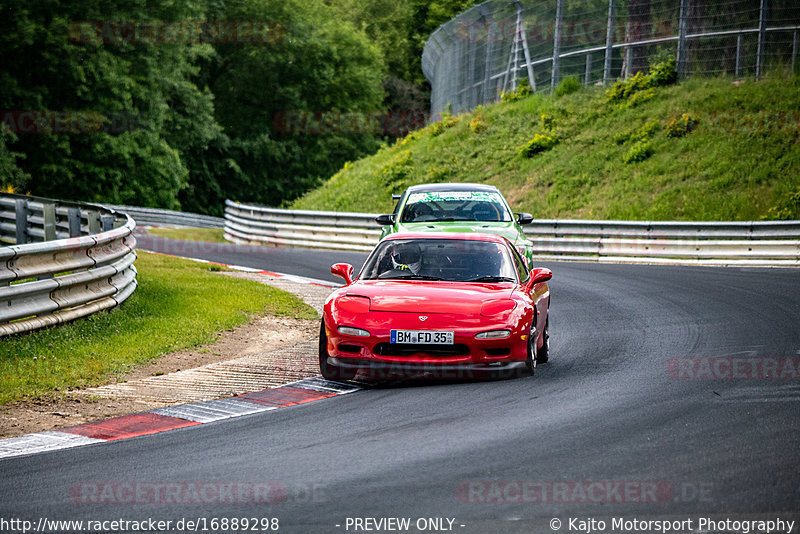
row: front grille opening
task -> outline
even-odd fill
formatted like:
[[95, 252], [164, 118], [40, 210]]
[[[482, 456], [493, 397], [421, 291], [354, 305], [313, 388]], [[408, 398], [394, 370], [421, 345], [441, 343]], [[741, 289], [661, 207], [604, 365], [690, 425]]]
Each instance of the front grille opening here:
[[338, 345], [338, 350], [342, 352], [351, 353], [359, 353], [361, 349], [361, 347], [356, 345], [342, 344]]
[[380, 343], [374, 347], [374, 353], [381, 356], [410, 356], [422, 354], [437, 357], [458, 356], [470, 354], [469, 347], [463, 344], [445, 345], [413, 344], [402, 344]]
[[484, 349], [489, 356], [505, 356], [510, 355], [511, 351], [510, 348], [504, 347], [506, 348], [490, 348]]

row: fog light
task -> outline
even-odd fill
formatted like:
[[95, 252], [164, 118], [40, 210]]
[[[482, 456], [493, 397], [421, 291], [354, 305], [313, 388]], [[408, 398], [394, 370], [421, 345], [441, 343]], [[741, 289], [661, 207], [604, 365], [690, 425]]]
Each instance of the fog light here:
[[349, 335], [353, 336], [366, 337], [370, 336], [369, 332], [365, 330], [353, 327], [345, 326], [339, 326], [337, 329], [340, 334]]
[[475, 339], [503, 339], [509, 337], [511, 333], [509, 330], [494, 330], [492, 331], [482, 332], [475, 335]]

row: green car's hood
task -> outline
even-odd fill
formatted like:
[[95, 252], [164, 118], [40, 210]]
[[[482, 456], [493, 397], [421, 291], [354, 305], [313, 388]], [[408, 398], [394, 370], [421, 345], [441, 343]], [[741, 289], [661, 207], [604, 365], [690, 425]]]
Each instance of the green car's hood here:
[[461, 221], [446, 222], [438, 221], [429, 221], [431, 222], [409, 223], [402, 223], [397, 225], [397, 232], [434, 232], [485, 233], [499, 235], [505, 237], [514, 244], [521, 245], [520, 240], [527, 240], [519, 231], [513, 222], [495, 222]]

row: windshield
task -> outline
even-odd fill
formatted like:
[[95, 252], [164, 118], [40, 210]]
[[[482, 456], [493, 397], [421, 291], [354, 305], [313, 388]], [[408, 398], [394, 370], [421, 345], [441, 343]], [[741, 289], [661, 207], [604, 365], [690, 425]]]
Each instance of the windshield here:
[[453, 192], [437, 192], [415, 193], [410, 194], [403, 210], [401, 222], [462, 221], [510, 222], [512, 218], [500, 194], [496, 192], [474, 191], [457, 191]]
[[466, 282], [516, 282], [517, 277], [512, 258], [507, 248], [500, 243], [459, 239], [399, 239], [382, 241], [366, 261], [360, 279], [418, 279]]

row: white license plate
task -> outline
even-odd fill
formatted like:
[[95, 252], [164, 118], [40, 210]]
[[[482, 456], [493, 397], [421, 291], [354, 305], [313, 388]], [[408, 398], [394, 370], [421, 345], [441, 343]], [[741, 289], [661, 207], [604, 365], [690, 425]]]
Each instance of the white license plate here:
[[433, 344], [452, 345], [454, 342], [454, 331], [424, 331], [402, 330], [391, 330], [391, 343], [404, 344]]

